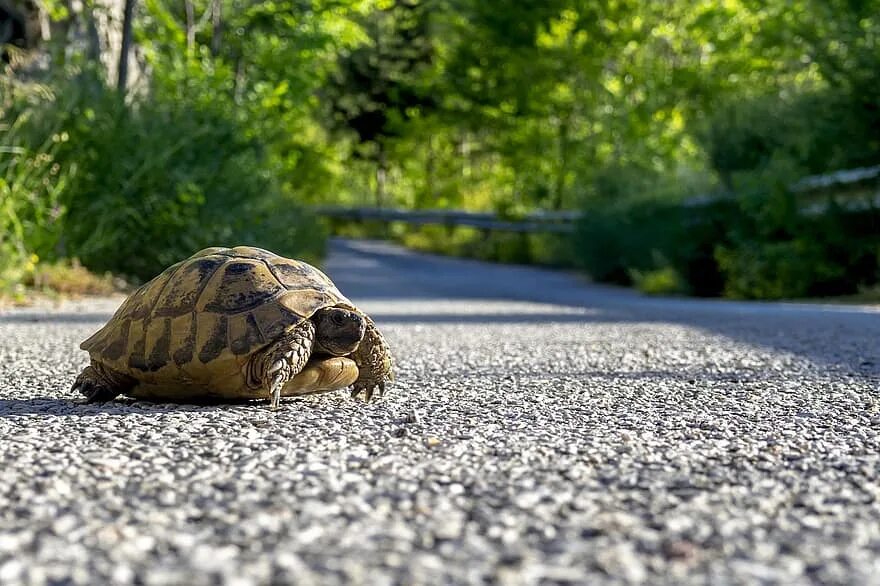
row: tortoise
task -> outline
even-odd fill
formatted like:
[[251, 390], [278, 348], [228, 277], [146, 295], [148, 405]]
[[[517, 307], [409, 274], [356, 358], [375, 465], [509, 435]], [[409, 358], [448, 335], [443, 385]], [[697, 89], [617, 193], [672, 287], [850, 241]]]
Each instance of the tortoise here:
[[257, 247], [207, 248], [172, 266], [131, 294], [102, 328], [79, 345], [90, 354], [91, 362], [78, 376], [72, 389], [81, 392], [88, 402], [109, 401], [121, 394], [154, 400], [189, 401], [269, 398], [273, 410], [278, 408], [281, 396], [322, 392], [352, 386], [352, 397], [362, 394], [367, 402], [384, 393], [387, 382], [393, 381], [391, 349], [371, 319], [351, 303], [322, 271], [304, 262], [283, 257]]

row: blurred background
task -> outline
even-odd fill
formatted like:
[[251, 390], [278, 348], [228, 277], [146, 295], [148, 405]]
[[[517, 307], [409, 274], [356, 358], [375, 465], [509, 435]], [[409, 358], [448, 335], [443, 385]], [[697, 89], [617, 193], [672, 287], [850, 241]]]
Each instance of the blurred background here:
[[633, 285], [648, 293], [771, 299], [834, 296], [862, 300], [880, 300], [880, 0], [612, 0], [273, 0], [0, 0], [0, 291], [19, 297], [36, 288], [103, 291], [115, 287], [114, 274], [136, 284], [204, 246], [250, 244], [320, 263], [328, 235], [388, 238], [422, 250], [495, 261], [578, 268], [597, 281]]

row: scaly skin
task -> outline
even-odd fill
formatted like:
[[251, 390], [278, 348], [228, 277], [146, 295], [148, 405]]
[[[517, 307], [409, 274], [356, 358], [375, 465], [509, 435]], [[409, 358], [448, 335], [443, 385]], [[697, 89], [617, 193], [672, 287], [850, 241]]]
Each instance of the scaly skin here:
[[275, 410], [279, 408], [281, 392], [285, 383], [301, 371], [306, 365], [311, 355], [315, 340], [315, 326], [311, 321], [307, 320], [288, 331], [267, 349], [256, 355], [250, 360], [248, 377], [249, 381], [265, 388], [270, 399], [271, 409]]
[[98, 362], [92, 360], [91, 365], [85, 368], [78, 376], [71, 388], [72, 391], [78, 391], [84, 395], [87, 403], [110, 401], [120, 394], [126, 392], [138, 383], [135, 379], [111, 369]]
[[393, 382], [393, 362], [390, 349], [382, 335], [368, 316], [362, 315], [367, 324], [363, 339], [358, 347], [350, 356], [358, 366], [360, 373], [358, 378], [353, 386], [352, 397], [357, 397], [361, 392], [368, 403], [375, 394], [380, 397], [385, 393], [386, 382]]

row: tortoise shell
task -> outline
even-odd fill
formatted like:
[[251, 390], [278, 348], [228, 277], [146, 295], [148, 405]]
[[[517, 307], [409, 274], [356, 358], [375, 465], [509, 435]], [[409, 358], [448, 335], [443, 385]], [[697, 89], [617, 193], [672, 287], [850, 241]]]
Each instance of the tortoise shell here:
[[357, 311], [324, 273], [307, 263], [282, 257], [258, 248], [240, 246], [233, 248], [208, 248], [169, 268], [131, 294], [104, 327], [80, 345], [93, 359], [146, 385], [174, 385], [193, 395], [239, 396], [246, 387], [244, 369], [251, 355], [270, 344], [288, 329], [309, 318], [320, 309], [339, 305]]

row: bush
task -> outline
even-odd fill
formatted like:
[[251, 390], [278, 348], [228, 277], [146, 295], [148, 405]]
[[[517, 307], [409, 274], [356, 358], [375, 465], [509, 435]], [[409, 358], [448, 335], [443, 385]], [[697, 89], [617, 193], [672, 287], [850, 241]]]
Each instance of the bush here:
[[819, 282], [841, 276], [841, 268], [826, 263], [822, 249], [819, 245], [803, 239], [777, 242], [746, 242], [735, 248], [719, 247], [715, 254], [725, 278], [724, 296], [735, 298], [774, 299], [799, 298], [808, 296]]
[[649, 293], [688, 293], [701, 296], [772, 299], [853, 294], [880, 282], [880, 210], [847, 211], [832, 208], [822, 215], [806, 215], [798, 209], [797, 198], [783, 189], [771, 194], [753, 195], [734, 200], [719, 200], [703, 205], [631, 202], [610, 207], [590, 209], [577, 230], [577, 245], [581, 266], [597, 280], [633, 285]]
[[742, 221], [736, 203], [722, 200], [698, 206], [688, 206], [676, 203], [649, 201], [631, 201], [608, 206], [588, 208], [576, 231], [575, 244], [578, 251], [577, 263], [596, 280], [626, 285], [633, 285], [635, 275], [644, 275], [656, 271], [672, 270], [680, 279], [676, 291], [701, 296], [715, 296], [722, 292], [723, 282], [714, 253], [716, 245], [725, 242], [727, 230]]
[[73, 259], [49, 263], [41, 263], [32, 268], [24, 278], [23, 284], [32, 289], [48, 294], [58, 294], [70, 296], [93, 295], [108, 295], [128, 289], [127, 283], [109, 273], [98, 275], [86, 269], [77, 260]]
[[642, 292], [651, 295], [664, 295], [679, 294], [684, 292], [688, 289], [681, 277], [675, 269], [671, 267], [652, 270], [644, 272], [636, 270], [632, 270], [632, 279], [636, 288]]
[[575, 266], [571, 256], [571, 247], [567, 237], [555, 234], [532, 234], [486, 231], [468, 227], [449, 227], [430, 225], [410, 227], [401, 225], [392, 229], [392, 236], [407, 247], [422, 251], [487, 261], [514, 264], [531, 264], [560, 267]]
[[32, 136], [45, 135], [47, 126], [61, 128], [68, 139], [54, 154], [61, 167], [77, 169], [59, 199], [66, 213], [62, 227], [59, 256], [76, 256], [91, 270], [114, 272], [139, 279], [148, 279], [169, 265], [206, 246], [248, 244], [270, 248], [282, 254], [316, 259], [322, 252], [323, 232], [314, 220], [297, 205], [290, 194], [283, 193], [258, 141], [247, 138], [239, 123], [222, 108], [181, 100], [143, 99], [126, 106], [114, 91], [97, 84], [62, 85], [56, 100], [42, 104], [39, 124], [29, 125]]
[[880, 159], [880, 147], [874, 127], [865, 117], [865, 109], [860, 106], [863, 96], [846, 94], [838, 89], [815, 89], [789, 88], [775, 93], [750, 97], [738, 96], [720, 104], [696, 132], [696, 136], [706, 151], [713, 169], [722, 178], [729, 189], [736, 189], [738, 178], [759, 173], [779, 160], [786, 160], [803, 174], [816, 174], [874, 164]]
[[6, 110], [13, 115], [12, 119], [6, 118], [0, 109], [0, 293], [15, 286], [33, 269], [39, 259], [50, 254], [60, 235], [60, 221], [63, 211], [60, 203], [62, 191], [71, 179], [71, 169], [56, 162], [55, 154], [58, 145], [65, 138], [63, 134], [51, 133], [45, 139], [34, 145], [27, 140], [23, 129], [33, 114], [29, 109]]
[[785, 206], [778, 203], [779, 198], [768, 198], [767, 206], [753, 210], [756, 215], [750, 231], [734, 234], [731, 239], [733, 245], [716, 249], [716, 256], [725, 279], [725, 295], [740, 298], [765, 298], [769, 299], [849, 295], [880, 281], [880, 264], [877, 252], [880, 248], [880, 214], [877, 210], [847, 211], [833, 208], [819, 216], [802, 215], [793, 209], [787, 217], [781, 211]]

